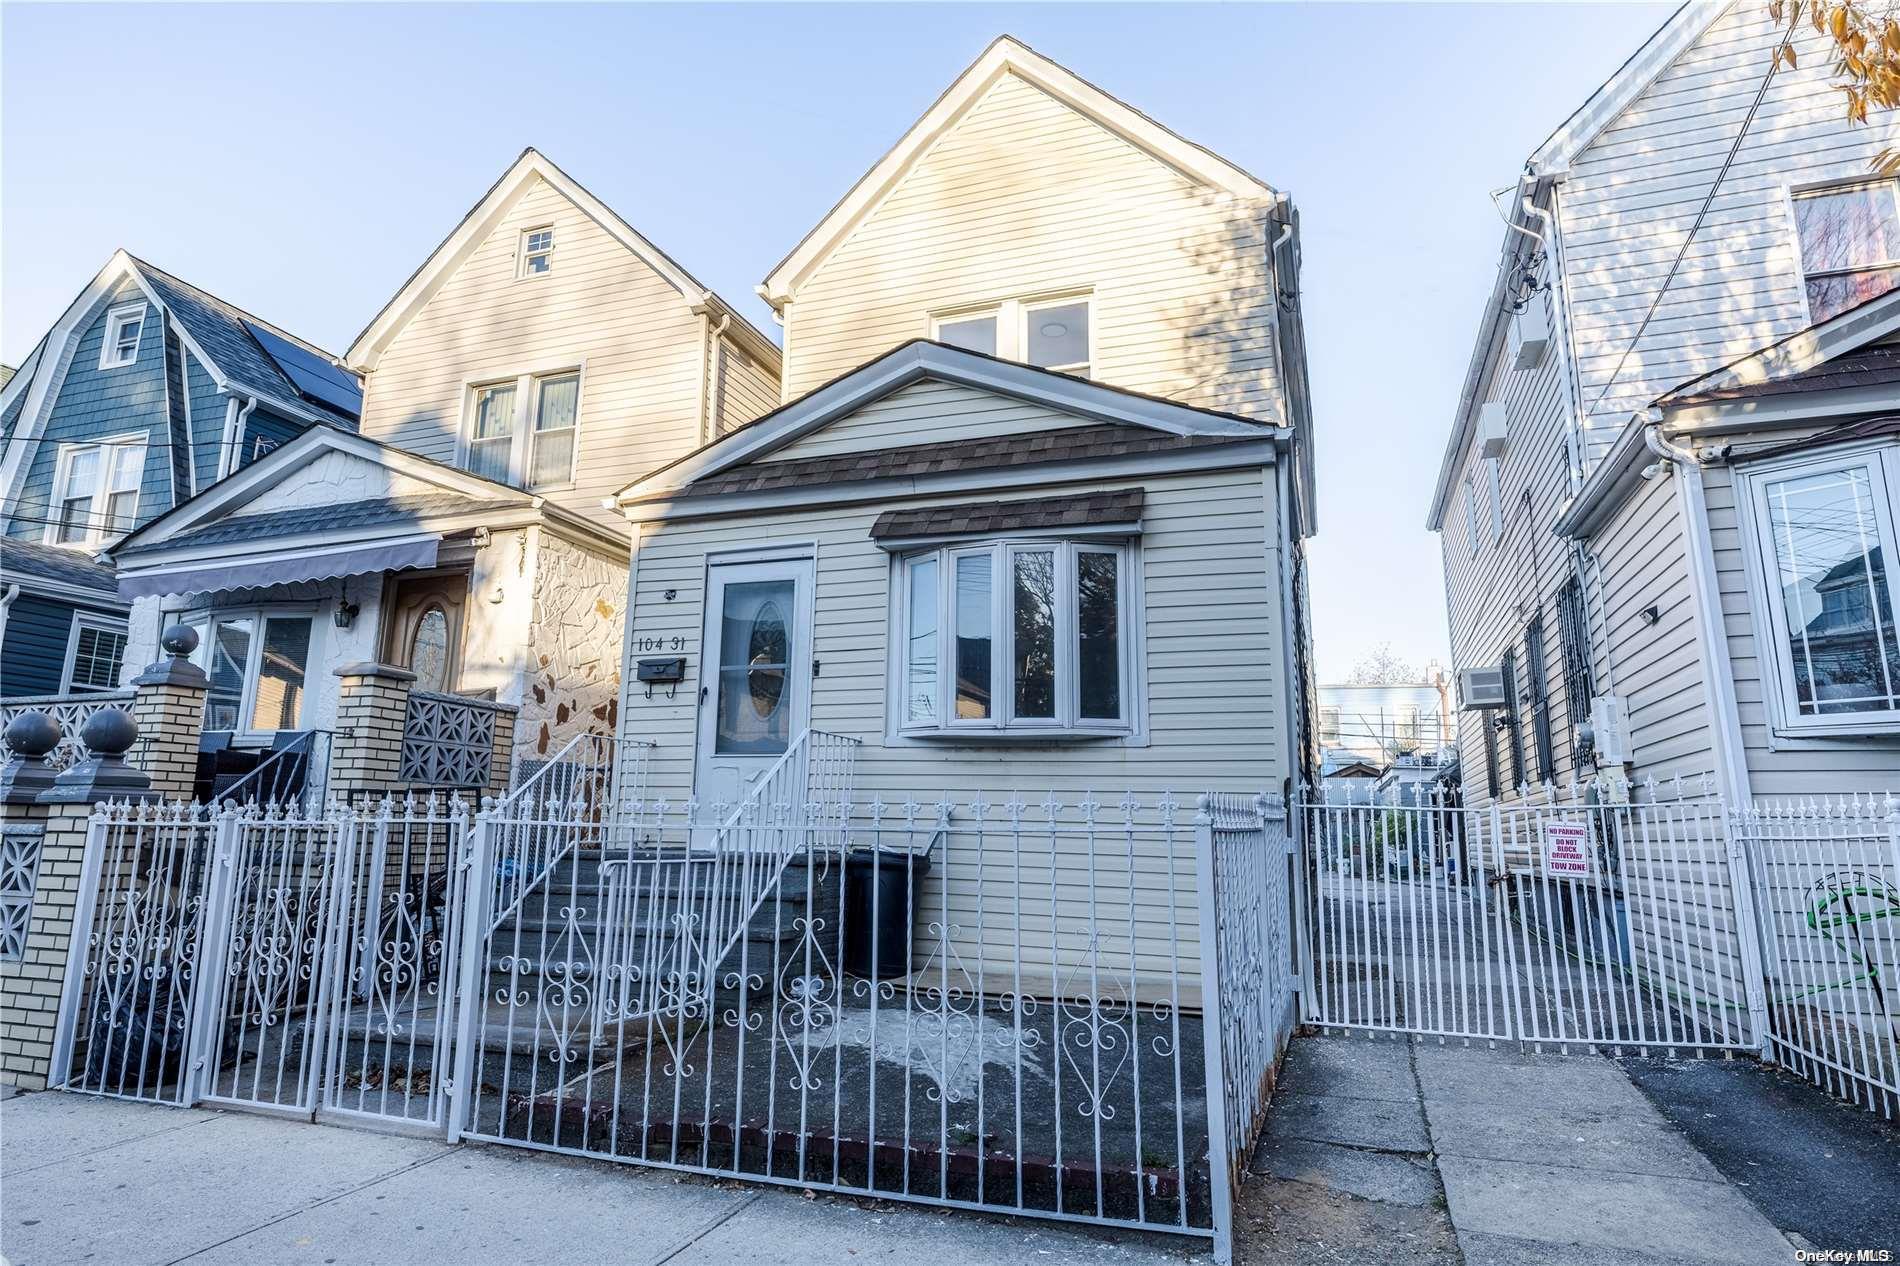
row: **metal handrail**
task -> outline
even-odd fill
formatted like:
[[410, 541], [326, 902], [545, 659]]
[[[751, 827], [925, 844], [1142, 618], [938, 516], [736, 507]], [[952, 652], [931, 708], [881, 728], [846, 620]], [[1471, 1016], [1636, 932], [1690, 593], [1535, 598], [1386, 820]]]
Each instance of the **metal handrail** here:
[[[303, 732], [288, 746], [274, 750], [255, 767], [212, 798], [212, 803], [249, 804], [276, 804], [291, 800], [302, 800], [314, 804], [322, 800], [323, 785], [327, 780], [327, 760], [332, 732], [327, 730], [309, 730]], [[303, 773], [303, 784], [290, 798], [280, 794], [300, 769]], [[319, 747], [323, 758], [313, 780], [311, 770], [319, 765]], [[312, 795], [312, 781], [317, 784]]]

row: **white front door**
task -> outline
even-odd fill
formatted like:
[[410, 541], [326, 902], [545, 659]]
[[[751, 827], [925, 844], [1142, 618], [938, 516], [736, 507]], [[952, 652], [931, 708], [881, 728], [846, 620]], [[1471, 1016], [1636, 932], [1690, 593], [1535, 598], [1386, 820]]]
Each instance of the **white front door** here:
[[700, 660], [700, 687], [694, 794], [701, 805], [735, 805], [807, 725], [809, 713], [813, 564], [809, 558], [767, 562], [715, 564], [710, 568]]

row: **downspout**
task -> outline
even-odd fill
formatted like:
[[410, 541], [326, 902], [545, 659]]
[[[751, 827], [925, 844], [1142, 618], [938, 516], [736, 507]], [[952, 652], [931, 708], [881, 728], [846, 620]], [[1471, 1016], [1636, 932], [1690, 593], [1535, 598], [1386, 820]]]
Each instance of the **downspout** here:
[[242, 438], [247, 419], [258, 403], [256, 397], [249, 397], [241, 407], [236, 396], [228, 398], [226, 417], [222, 439], [218, 477], [226, 478], [241, 465], [240, 457]]
[[17, 583], [7, 585], [4, 594], [0, 594], [0, 646], [4, 646], [4, 640], [8, 613], [12, 604], [21, 592], [21, 586]]
[[1693, 451], [1667, 442], [1654, 422], [1645, 426], [1644, 439], [1650, 451], [1674, 466], [1678, 477], [1678, 502], [1684, 516], [1691, 585], [1701, 633], [1699, 640], [1706, 691], [1716, 715], [1710, 732], [1716, 751], [1716, 764], [1723, 790], [1737, 808], [1753, 801], [1732, 677], [1727, 664], [1725, 625], [1715, 576], [1702, 468]]
[[708, 346], [708, 376], [703, 393], [706, 404], [706, 413], [702, 443], [709, 443], [716, 439], [723, 415], [715, 416], [713, 412], [713, 398], [716, 385], [720, 382], [723, 371], [723, 338], [731, 323], [732, 317], [728, 312], [722, 316], [717, 327], [711, 331]]

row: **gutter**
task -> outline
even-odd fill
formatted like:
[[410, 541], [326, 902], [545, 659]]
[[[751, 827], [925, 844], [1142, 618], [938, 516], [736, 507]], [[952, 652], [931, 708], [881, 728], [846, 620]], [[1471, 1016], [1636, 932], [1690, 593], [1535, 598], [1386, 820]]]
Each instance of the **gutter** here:
[[1741, 806], [1753, 802], [1732, 675], [1729, 670], [1725, 626], [1715, 574], [1702, 467], [1694, 451], [1676, 446], [1663, 438], [1658, 427], [1652, 424], [1641, 427], [1646, 450], [1676, 468], [1678, 501], [1683, 515], [1692, 594], [1701, 635], [1698, 639], [1706, 692], [1715, 716], [1710, 729], [1718, 777], [1731, 804]]

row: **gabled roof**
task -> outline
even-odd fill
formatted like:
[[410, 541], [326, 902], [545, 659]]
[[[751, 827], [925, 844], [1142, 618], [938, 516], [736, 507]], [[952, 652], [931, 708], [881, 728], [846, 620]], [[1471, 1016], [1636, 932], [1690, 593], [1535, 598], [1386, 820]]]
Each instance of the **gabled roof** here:
[[1528, 168], [1535, 176], [1558, 176], [1686, 50], [1698, 40], [1729, 8], [1728, 0], [1690, 0], [1675, 11], [1635, 53], [1537, 148], [1528, 161]]
[[962, 385], [1037, 404], [1082, 418], [1137, 427], [1172, 436], [1212, 436], [1253, 440], [1290, 438], [1291, 430], [1235, 415], [1200, 409], [1160, 398], [921, 339], [902, 345], [627, 486], [615, 498], [621, 503], [677, 490], [763, 456], [916, 382], [931, 380]]
[[537, 180], [547, 183], [677, 290], [687, 305], [733, 318], [730, 331], [770, 365], [777, 366], [781, 355], [777, 345], [716, 294], [696, 280], [674, 260], [550, 160], [530, 146], [504, 172], [357, 337], [346, 354], [347, 364], [364, 372], [372, 371], [388, 344], [482, 242]]
[[1217, 154], [1186, 139], [1007, 34], [995, 39], [891, 148], [768, 275], [757, 291], [776, 308], [781, 308], [807, 276], [889, 194], [917, 163], [1004, 74], [1017, 76], [1202, 185], [1248, 199], [1278, 200], [1280, 195], [1262, 181]]

